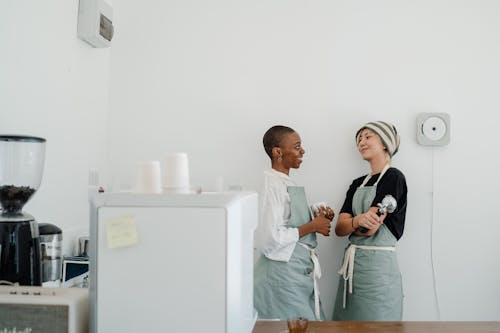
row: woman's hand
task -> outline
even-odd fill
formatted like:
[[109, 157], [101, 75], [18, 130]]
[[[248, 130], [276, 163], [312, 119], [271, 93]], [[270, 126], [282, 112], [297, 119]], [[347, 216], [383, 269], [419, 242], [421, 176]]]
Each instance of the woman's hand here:
[[332, 208], [328, 206], [324, 205], [320, 205], [322, 206], [314, 207], [313, 213], [314, 217], [323, 216], [329, 220], [332, 221], [335, 215], [335, 214]]
[[355, 229], [358, 229], [362, 227], [368, 229], [368, 230], [377, 229], [382, 223], [383, 219], [380, 218], [376, 213], [378, 209], [375, 207], [371, 207], [366, 213], [355, 216], [353, 221], [353, 225]]
[[[355, 228], [355, 234], [359, 236], [370, 236], [376, 233], [380, 226], [382, 225], [387, 213], [381, 216], [377, 216], [378, 207], [371, 207], [366, 213], [358, 215], [352, 220], [353, 227]], [[358, 229], [362, 227], [367, 229], [367, 232], [362, 232]]]
[[[378, 211], [378, 207], [371, 207], [368, 211], [362, 214], [358, 215], [354, 217], [348, 213], [342, 213], [340, 214], [335, 227], [335, 231], [336, 235], [340, 237], [349, 235], [354, 232], [357, 236], [370, 236], [374, 234], [378, 229], [383, 222], [385, 218], [386, 214], [379, 217], [376, 213]], [[357, 230], [362, 227], [363, 227], [369, 230], [364, 233]]]
[[300, 238], [310, 233], [316, 232], [321, 234], [325, 236], [329, 236], [331, 228], [331, 221], [324, 216], [323, 215], [319, 215], [309, 222], [303, 225], [298, 228], [299, 232], [299, 238]]
[[315, 232], [319, 233], [325, 236], [329, 236], [331, 228], [331, 220], [324, 216], [324, 215], [320, 214], [320, 215], [314, 218], [310, 223], [313, 225]]

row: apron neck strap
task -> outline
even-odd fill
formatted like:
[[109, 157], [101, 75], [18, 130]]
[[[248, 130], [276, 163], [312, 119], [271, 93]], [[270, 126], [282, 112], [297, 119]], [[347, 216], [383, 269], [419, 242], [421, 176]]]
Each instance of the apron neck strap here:
[[[390, 165], [388, 164], [386, 164], [380, 173], [380, 174], [377, 180], [373, 186], [376, 186], [385, 173], [390, 167]], [[369, 174], [365, 177], [365, 178], [363, 182], [360, 186], [360, 187], [364, 187], [368, 181], [371, 177], [373, 175]]]

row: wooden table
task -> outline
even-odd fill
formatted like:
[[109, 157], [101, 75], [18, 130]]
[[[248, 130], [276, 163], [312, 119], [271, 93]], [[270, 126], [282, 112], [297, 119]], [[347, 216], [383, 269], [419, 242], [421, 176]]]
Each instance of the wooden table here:
[[[437, 321], [431, 322], [364, 322], [316, 321], [311, 321], [309, 325], [307, 333], [500, 333], [500, 322], [441, 322]], [[252, 333], [288, 333], [287, 326], [285, 321], [257, 321]]]

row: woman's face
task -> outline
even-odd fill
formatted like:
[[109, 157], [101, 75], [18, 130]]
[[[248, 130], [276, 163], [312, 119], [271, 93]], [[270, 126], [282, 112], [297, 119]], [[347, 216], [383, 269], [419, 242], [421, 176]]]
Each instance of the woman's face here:
[[299, 168], [302, 162], [302, 158], [305, 152], [305, 151], [301, 145], [301, 139], [298, 133], [294, 132], [288, 134], [284, 136], [279, 148], [280, 148], [281, 158], [281, 165], [286, 169], [295, 168], [295, 169]]
[[369, 129], [363, 129], [358, 137], [358, 142], [357, 146], [360, 153], [363, 159], [368, 161], [375, 157], [380, 157], [381, 155], [385, 156], [386, 152], [385, 147], [382, 142], [379, 136]]

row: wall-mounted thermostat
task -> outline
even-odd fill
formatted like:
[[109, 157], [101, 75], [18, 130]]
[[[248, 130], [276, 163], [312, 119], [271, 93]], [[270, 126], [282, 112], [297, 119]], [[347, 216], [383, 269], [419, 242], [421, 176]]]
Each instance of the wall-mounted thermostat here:
[[114, 33], [113, 22], [113, 9], [105, 0], [79, 0], [78, 25], [77, 29], [78, 33], [78, 37], [85, 41], [94, 47], [99, 48], [109, 47]]
[[450, 116], [446, 113], [422, 113], [417, 116], [417, 142], [422, 145], [429, 146], [440, 146], [447, 145], [450, 141]]

